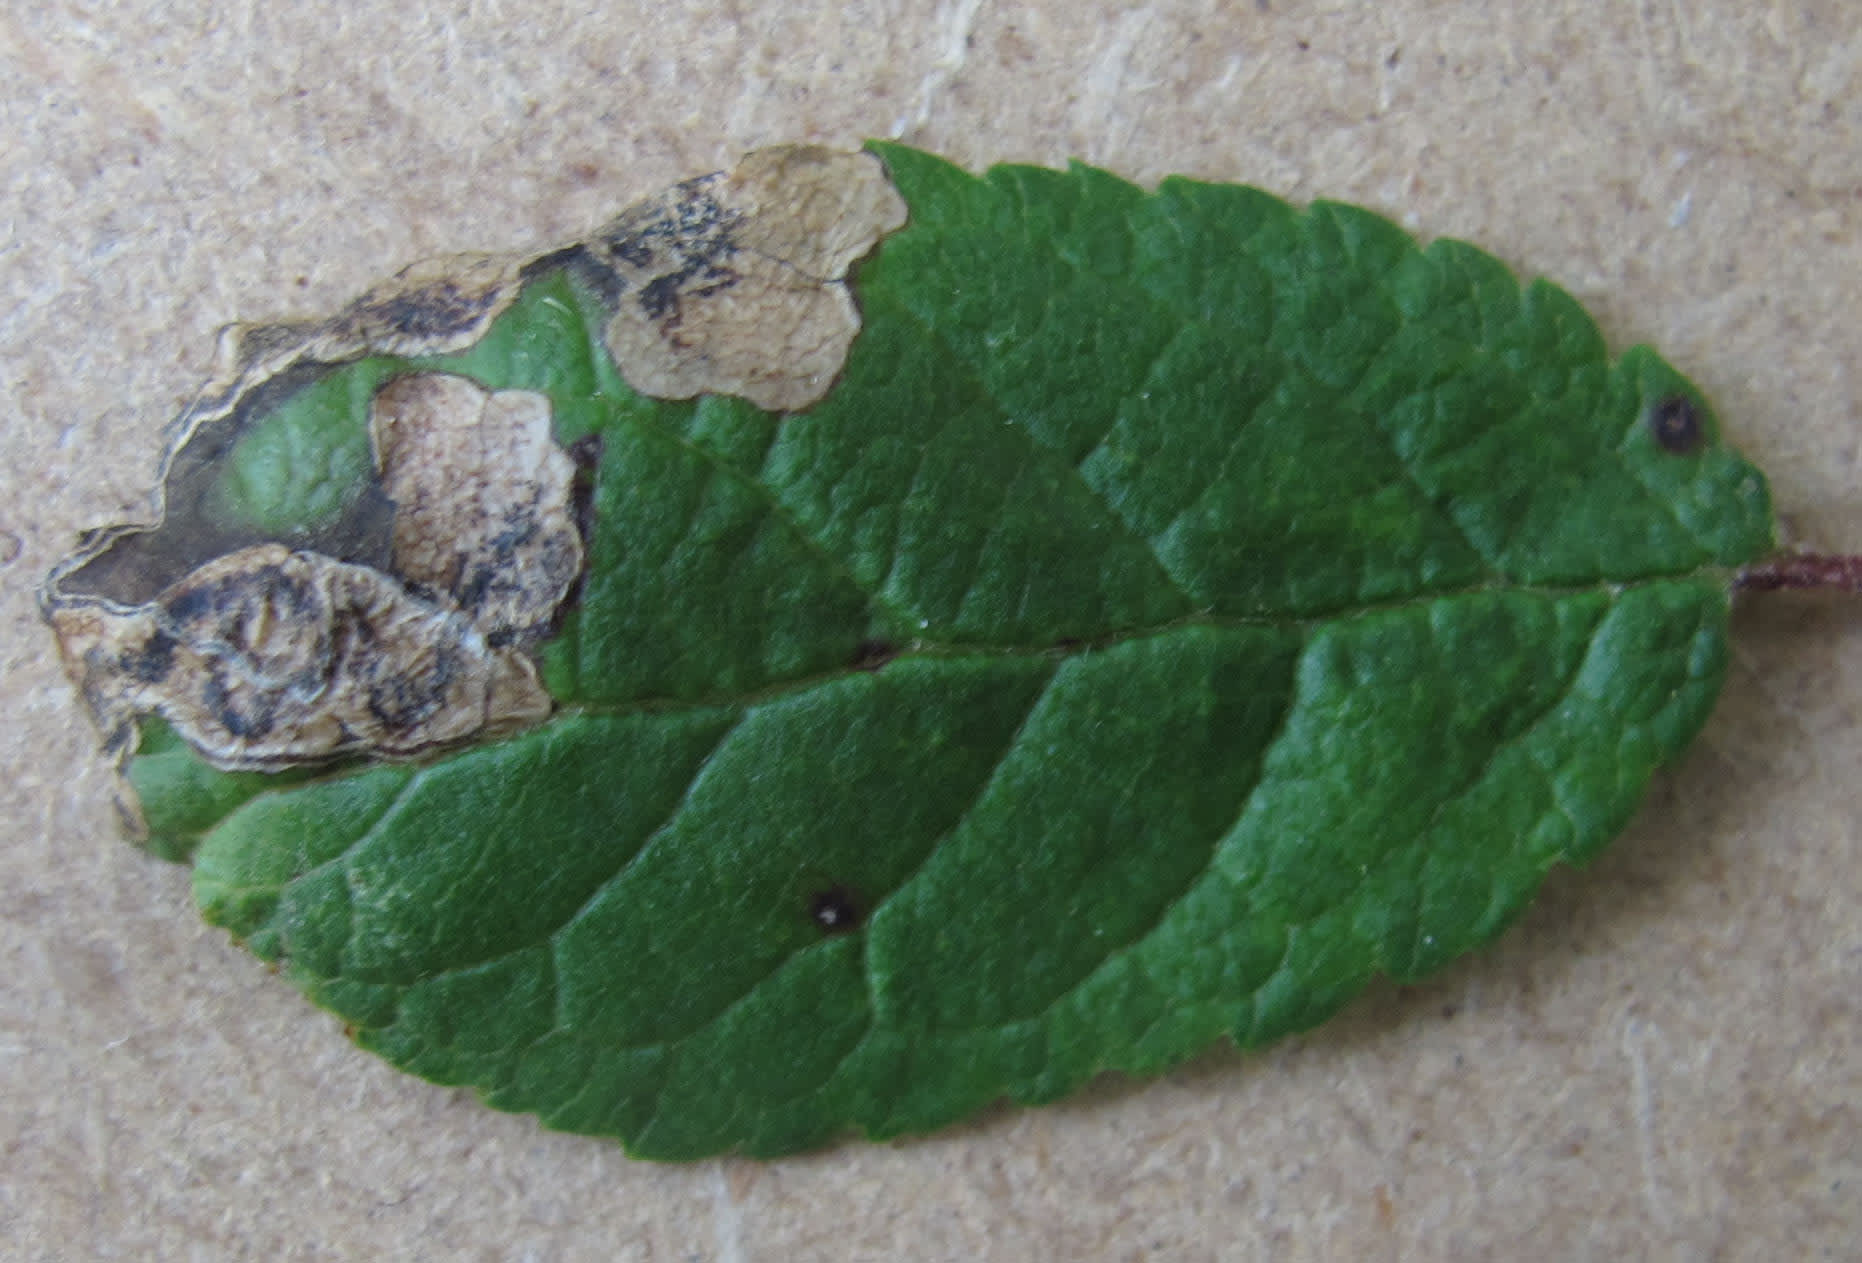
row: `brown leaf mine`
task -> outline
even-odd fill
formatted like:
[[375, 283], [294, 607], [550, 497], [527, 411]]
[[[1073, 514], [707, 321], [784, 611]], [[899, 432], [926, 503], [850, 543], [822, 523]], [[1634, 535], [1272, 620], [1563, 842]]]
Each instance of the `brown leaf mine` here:
[[[597, 293], [606, 311], [602, 338], [633, 388], [660, 399], [728, 392], [772, 411], [806, 408], [830, 389], [861, 326], [847, 270], [907, 218], [905, 204], [875, 156], [789, 145], [748, 154], [733, 171], [688, 181], [635, 205], [593, 237], [529, 259], [471, 256], [415, 264], [328, 318], [231, 327], [222, 336], [217, 374], [171, 429], [152, 520], [92, 530], [48, 578], [40, 598], [72, 677], [120, 758], [133, 753], [138, 716], [157, 714], [220, 769], [266, 769], [351, 755], [408, 758], [545, 719], [552, 705], [532, 659], [583, 575], [592, 476], [555, 443], [551, 397], [528, 390], [492, 390], [465, 376], [404, 368], [365, 399], [371, 464], [349, 465], [323, 510], [266, 519], [225, 491], [243, 450], [292, 400], [346, 365], [377, 356], [413, 361], [474, 348], [533, 280], [566, 270]], [[316, 486], [324, 467], [268, 457], [277, 487]]]
[[590, 256], [612, 273], [618, 300], [605, 340], [627, 382], [644, 395], [684, 399], [707, 392], [737, 395], [769, 411], [795, 411], [819, 401], [833, 383], [860, 328], [859, 314], [844, 279], [849, 266], [906, 221], [907, 208], [876, 157], [809, 146], [783, 146], [752, 152], [731, 172], [685, 182], [624, 212], [589, 244]]
[[406, 581], [448, 594], [494, 645], [529, 645], [541, 638], [582, 567], [583, 551], [572, 504], [573, 463], [552, 439], [549, 399], [529, 391], [489, 392], [467, 378], [431, 372], [399, 378], [377, 391], [370, 414], [370, 436], [384, 491], [393, 504], [392, 569]]
[[451, 258], [419, 261], [363, 294], [341, 313], [327, 319], [232, 325], [221, 332], [216, 375], [187, 417], [196, 423], [231, 410], [242, 396], [300, 364], [340, 362], [368, 354], [435, 355], [470, 347], [518, 295], [524, 259], [489, 255], [464, 255]]
[[513, 650], [493, 648], [465, 614], [416, 595], [380, 571], [266, 543], [223, 556], [200, 567], [146, 604], [128, 609], [81, 603], [54, 609], [51, 616], [70, 672], [115, 744], [127, 739], [129, 723], [139, 714], [159, 713], [209, 760], [223, 769], [264, 768], [364, 751], [400, 756], [540, 720], [552, 706], [529, 658]]
[[209, 761], [222, 769], [264, 769], [355, 754], [409, 757], [542, 720], [552, 704], [527, 653], [547, 631], [584, 562], [572, 502], [574, 463], [553, 443], [549, 400], [527, 391], [491, 392], [461, 377], [420, 373], [393, 379], [376, 393], [368, 413], [375, 472], [338, 518], [284, 541], [264, 539], [217, 514], [212, 489], [223, 463], [277, 399], [313, 380], [320, 366], [375, 354], [435, 354], [471, 346], [520, 291], [524, 261], [468, 257], [413, 266], [330, 319], [234, 328], [223, 338], [221, 375], [178, 421], [164, 467], [157, 521], [96, 531], [49, 578], [41, 599], [70, 673], [115, 751], [129, 754], [137, 715], [160, 714]]

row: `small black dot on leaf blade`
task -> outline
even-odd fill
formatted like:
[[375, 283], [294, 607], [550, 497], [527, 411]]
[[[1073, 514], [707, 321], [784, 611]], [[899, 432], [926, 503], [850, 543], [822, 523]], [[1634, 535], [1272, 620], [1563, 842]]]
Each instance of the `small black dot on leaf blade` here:
[[809, 900], [810, 916], [822, 931], [829, 934], [844, 934], [859, 928], [864, 919], [864, 912], [856, 895], [845, 886], [836, 885], [814, 893]]
[[1648, 424], [1657, 443], [1666, 451], [1677, 454], [1684, 454], [1697, 450], [1704, 436], [1700, 414], [1694, 402], [1685, 395], [1676, 394], [1663, 397], [1654, 403], [1648, 413]]

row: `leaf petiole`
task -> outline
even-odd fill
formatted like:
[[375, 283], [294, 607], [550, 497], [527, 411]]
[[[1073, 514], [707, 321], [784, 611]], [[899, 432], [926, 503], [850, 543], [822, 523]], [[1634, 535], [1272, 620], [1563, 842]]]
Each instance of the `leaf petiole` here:
[[1838, 590], [1862, 594], [1862, 556], [1836, 556], [1810, 553], [1773, 556], [1739, 571], [1734, 585], [1741, 589], [1762, 591], [1785, 590]]

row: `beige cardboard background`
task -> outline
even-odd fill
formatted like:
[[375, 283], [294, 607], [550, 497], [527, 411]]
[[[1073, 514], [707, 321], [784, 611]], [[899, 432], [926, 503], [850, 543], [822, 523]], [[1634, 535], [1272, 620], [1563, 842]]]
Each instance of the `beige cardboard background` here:
[[1145, 182], [1174, 171], [1368, 203], [1427, 235], [1466, 236], [1589, 303], [1615, 346], [1651, 340], [1707, 390], [1803, 539], [1862, 551], [1862, 32], [1850, 0], [1545, 0], [1104, 4], [506, 3], [59, 0], [0, 8], [0, 704], [0, 1252], [18, 1257], [736, 1259], [1849, 1257], [1862, 1230], [1862, 604], [1775, 596], [1741, 612], [1737, 657], [1722, 706], [1687, 762], [1661, 778], [1640, 821], [1589, 873], [1562, 873], [1499, 948], [1417, 989], [1378, 988], [1329, 1028], [1251, 1059], [1219, 1051], [1155, 1083], [1106, 1082], [1058, 1108], [998, 1112], [928, 1140], [842, 1147], [796, 1161], [655, 1167], [389, 1071], [192, 913], [185, 874], [118, 841], [105, 775], [35, 616], [30, 590], [79, 529], [141, 507], [161, 425], [204, 376], [219, 323], [328, 309], [414, 257], [467, 249], [530, 249], [588, 228], [641, 192], [774, 140], [895, 134], [968, 163], [1083, 157]]

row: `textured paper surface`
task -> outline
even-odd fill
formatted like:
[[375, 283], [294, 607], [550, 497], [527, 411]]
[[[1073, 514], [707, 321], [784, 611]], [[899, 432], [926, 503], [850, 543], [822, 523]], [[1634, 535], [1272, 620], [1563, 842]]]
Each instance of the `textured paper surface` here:
[[476, 4], [219, 5], [200, 19], [155, 4], [57, 2], [0, 13], [0, 403], [0, 626], [7, 776], [0, 792], [0, 1223], [13, 1256], [578, 1259], [1842, 1257], [1862, 1227], [1862, 603], [1776, 595], [1749, 603], [1723, 704], [1686, 763], [1661, 778], [1640, 821], [1590, 872], [1561, 874], [1500, 948], [1414, 990], [1382, 986], [1328, 1028], [1254, 1058], [1219, 1052], [1155, 1083], [1108, 1080], [1060, 1107], [996, 1113], [924, 1141], [840, 1147], [799, 1161], [654, 1167], [394, 1073], [195, 916], [184, 873], [120, 842], [104, 766], [32, 604], [32, 587], [82, 528], [142, 510], [162, 424], [206, 377], [218, 324], [328, 312], [419, 256], [533, 249], [587, 232], [641, 194], [773, 142], [892, 134], [967, 162], [1084, 158], [1146, 182], [1173, 171], [1368, 204], [1426, 236], [1460, 235], [1571, 289], [1618, 347], [1650, 340], [1713, 397], [1731, 438], [1769, 472], [1792, 533], [1824, 547], [1862, 550], [1862, 42], [1847, 0], [1361, 6], [1319, 3], [747, 6]]

